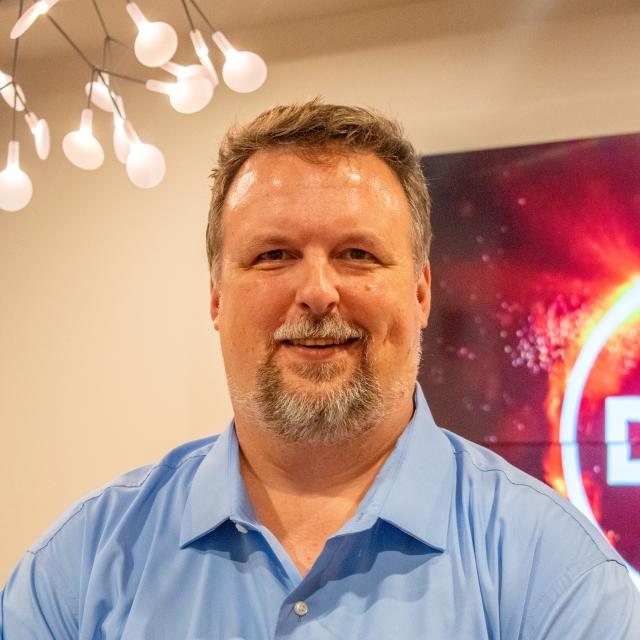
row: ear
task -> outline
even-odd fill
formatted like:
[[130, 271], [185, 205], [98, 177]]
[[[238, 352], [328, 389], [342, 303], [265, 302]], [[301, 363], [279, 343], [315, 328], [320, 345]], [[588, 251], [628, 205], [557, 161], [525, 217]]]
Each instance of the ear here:
[[213, 274], [211, 274], [210, 281], [210, 313], [214, 329], [219, 331], [219, 320], [220, 298], [220, 290], [219, 283], [217, 283]]
[[428, 261], [419, 276], [416, 285], [416, 298], [419, 309], [420, 326], [424, 329], [427, 325], [431, 306], [431, 280], [430, 265]]

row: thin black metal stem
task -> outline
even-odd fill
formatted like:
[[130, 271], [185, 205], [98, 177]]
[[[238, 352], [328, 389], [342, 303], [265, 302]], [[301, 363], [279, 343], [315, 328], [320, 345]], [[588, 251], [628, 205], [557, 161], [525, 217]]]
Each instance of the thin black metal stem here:
[[93, 84], [96, 71], [95, 66], [92, 70], [90, 81], [88, 96], [87, 103], [87, 108], [90, 108], [91, 104], [91, 100], [93, 91]]
[[136, 78], [119, 73], [108, 69], [96, 68], [97, 73], [106, 73], [113, 76], [126, 80], [140, 84], [146, 84], [146, 81], [142, 79]]
[[[124, 116], [120, 110], [119, 106], [116, 100], [115, 100], [113, 92], [108, 84], [104, 74], [110, 73], [96, 67], [95, 71], [101, 79], [103, 83], [107, 88], [109, 97], [114, 107], [120, 118], [124, 120]], [[115, 75], [112, 72], [111, 75]]]
[[97, 0], [92, 0], [92, 2], [99, 20], [104, 31], [106, 37], [109, 38], [109, 33], [107, 29], [106, 24], [101, 13], [97, 3]]
[[181, 0], [182, 2], [183, 7], [189, 23], [191, 31], [195, 31], [195, 26], [194, 24], [191, 16], [186, 3], [186, 0]]
[[104, 68], [107, 64], [106, 59], [108, 47], [109, 47], [110, 37], [107, 35], [104, 40], [103, 44], [102, 55], [102, 65]]
[[13, 84], [13, 80], [10, 80], [5, 84], [1, 86], [0, 87], [0, 91], [4, 90], [4, 89]]
[[[11, 140], [16, 140], [17, 111], [18, 91], [18, 86], [16, 82], [16, 76], [18, 52], [20, 38], [15, 39], [12, 69], [12, 80], [14, 91], [12, 122], [12, 136]], [[24, 0], [20, 0], [19, 6], [18, 19], [22, 16]]]
[[50, 21], [63, 36], [78, 54], [86, 63], [86, 64], [92, 68], [95, 66], [88, 58], [79, 48], [62, 28], [48, 13], [47, 16]]
[[192, 4], [196, 10], [212, 32], [216, 32], [217, 30], [211, 23], [198, 5], [195, 1], [196, 0], [190, 0]]
[[112, 37], [109, 38], [110, 42], [113, 42], [131, 51], [132, 49], [129, 45], [116, 38]]
[[28, 112], [29, 112], [26, 101], [23, 97], [19, 95], [17, 91], [16, 90], [16, 94], [25, 111]]

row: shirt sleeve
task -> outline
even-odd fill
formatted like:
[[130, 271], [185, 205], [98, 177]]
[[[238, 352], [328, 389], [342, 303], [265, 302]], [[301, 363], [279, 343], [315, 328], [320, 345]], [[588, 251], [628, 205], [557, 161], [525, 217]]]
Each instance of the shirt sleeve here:
[[70, 591], [64, 577], [64, 572], [47, 566], [46, 555], [42, 556], [28, 552], [19, 563], [0, 595], [0, 640], [77, 640], [78, 634], [75, 612], [77, 608], [77, 598]]
[[532, 629], [530, 634], [526, 634], [526, 639], [547, 640], [565, 640], [569, 638], [579, 638], [583, 640], [640, 640], [640, 593], [630, 579], [627, 568], [616, 561], [610, 559], [595, 566], [581, 575], [558, 596], [548, 607], [546, 611], [539, 611], [537, 630]]

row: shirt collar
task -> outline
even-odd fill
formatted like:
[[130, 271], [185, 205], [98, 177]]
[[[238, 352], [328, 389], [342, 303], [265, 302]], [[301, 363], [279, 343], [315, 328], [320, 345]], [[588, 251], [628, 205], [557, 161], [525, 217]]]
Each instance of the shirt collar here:
[[[435, 424], [420, 386], [416, 385], [414, 415], [361, 504], [357, 514], [339, 533], [346, 534], [363, 527], [368, 520], [380, 518], [431, 547], [442, 550], [446, 548], [453, 479], [453, 451], [447, 438]], [[214, 443], [194, 476], [182, 518], [180, 543], [181, 548], [212, 531], [228, 519], [258, 527], [256, 515], [244, 487], [239, 468], [239, 451], [233, 421]]]
[[[387, 460], [397, 466], [395, 473], [387, 475], [384, 479], [389, 485], [378, 513], [379, 517], [433, 548], [442, 550], [446, 548], [455, 472], [455, 463], [453, 449], [446, 435], [436, 426], [420, 385], [416, 385], [414, 398], [415, 408], [413, 417], [396, 445], [397, 458]], [[377, 479], [371, 490], [383, 489], [376, 487]]]
[[184, 510], [181, 525], [180, 546], [183, 547], [214, 530], [220, 525], [230, 519], [236, 522], [256, 524], [255, 512], [246, 491], [240, 474], [239, 451], [233, 420], [228, 427], [216, 440], [200, 465], [193, 479]]

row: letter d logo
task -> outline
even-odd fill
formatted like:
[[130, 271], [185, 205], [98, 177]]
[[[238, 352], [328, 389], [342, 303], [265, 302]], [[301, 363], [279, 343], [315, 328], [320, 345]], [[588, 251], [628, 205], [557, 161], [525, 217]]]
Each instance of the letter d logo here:
[[[586, 383], [600, 353], [605, 346], [620, 329], [640, 312], [640, 279], [636, 279], [622, 293], [589, 334], [568, 378], [565, 389], [560, 421], [560, 438], [563, 472], [569, 499], [580, 511], [602, 531], [603, 527], [596, 517], [588, 498], [583, 479], [579, 438], [579, 424], [580, 410]], [[640, 457], [634, 457], [630, 434], [632, 425], [640, 421], [640, 383], [633, 395], [608, 397], [604, 401], [604, 440], [606, 444], [606, 483], [602, 498], [613, 497], [612, 491], [635, 492], [626, 509], [608, 509], [607, 503], [602, 506], [603, 514], [608, 513], [609, 522], [617, 516], [616, 528], [621, 531], [635, 527], [640, 530], [640, 517], [637, 510], [640, 500], [640, 477]], [[640, 589], [640, 548], [634, 538], [635, 556], [625, 558], [636, 586]]]

